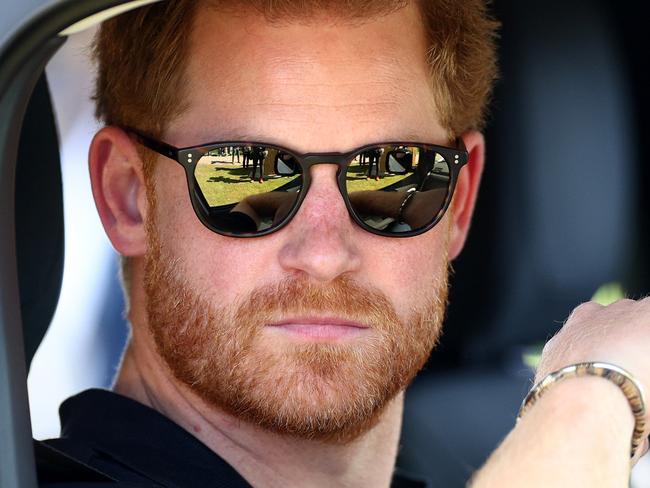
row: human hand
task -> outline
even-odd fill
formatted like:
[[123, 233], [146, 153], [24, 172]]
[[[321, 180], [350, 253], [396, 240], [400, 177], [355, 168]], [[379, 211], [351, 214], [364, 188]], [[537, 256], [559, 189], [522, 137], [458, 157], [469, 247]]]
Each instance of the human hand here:
[[[575, 309], [557, 334], [545, 345], [536, 374], [535, 382], [539, 381], [552, 372], [574, 363], [594, 361], [611, 363], [625, 369], [634, 376], [646, 392], [650, 392], [650, 297], [642, 300], [620, 300], [608, 306], [603, 306], [593, 302], [584, 303]], [[648, 434], [650, 434], [650, 401], [646, 393], [646, 427], [644, 444], [637, 452], [634, 462], [648, 451]]]

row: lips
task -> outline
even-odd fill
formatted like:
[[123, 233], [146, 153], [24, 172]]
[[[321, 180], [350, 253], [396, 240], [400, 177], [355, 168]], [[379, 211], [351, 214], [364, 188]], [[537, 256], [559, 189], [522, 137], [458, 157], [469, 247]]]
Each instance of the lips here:
[[277, 331], [286, 333], [299, 338], [310, 340], [338, 340], [356, 337], [363, 334], [370, 328], [366, 325], [356, 322], [334, 317], [300, 317], [296, 318], [286, 319], [268, 324], [267, 327]]

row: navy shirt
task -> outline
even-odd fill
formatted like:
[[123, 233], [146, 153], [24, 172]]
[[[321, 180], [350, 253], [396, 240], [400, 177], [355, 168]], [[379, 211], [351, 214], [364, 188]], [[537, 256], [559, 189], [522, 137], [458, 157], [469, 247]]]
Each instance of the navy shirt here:
[[[227, 488], [251, 488], [247, 482], [234, 468], [185, 430], [158, 412], [131, 399], [110, 391], [93, 388], [68, 399], [61, 405], [60, 412], [62, 429], [61, 438], [35, 443], [35, 448], [40, 486], [49, 488], [76, 487], [152, 487], [195, 488], [204, 487]], [[395, 472], [391, 488], [427, 488], [427, 483]]]

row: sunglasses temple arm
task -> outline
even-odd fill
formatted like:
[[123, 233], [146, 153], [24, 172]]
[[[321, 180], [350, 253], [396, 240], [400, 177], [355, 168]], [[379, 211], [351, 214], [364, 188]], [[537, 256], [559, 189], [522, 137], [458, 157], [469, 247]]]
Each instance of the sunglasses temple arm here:
[[141, 144], [157, 153], [177, 161], [179, 162], [179, 149], [175, 147], [160, 141], [158, 141], [143, 134], [133, 129], [125, 129], [127, 133], [133, 136]]

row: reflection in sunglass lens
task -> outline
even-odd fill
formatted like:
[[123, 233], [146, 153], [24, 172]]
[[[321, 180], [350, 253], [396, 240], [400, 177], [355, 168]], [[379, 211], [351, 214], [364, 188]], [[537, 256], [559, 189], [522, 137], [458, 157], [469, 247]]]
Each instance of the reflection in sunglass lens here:
[[449, 164], [441, 154], [424, 146], [377, 146], [361, 153], [351, 161], [347, 168], [346, 179], [347, 192], [354, 212], [365, 224], [373, 229], [396, 234], [409, 232], [424, 228], [437, 220], [447, 200], [451, 180]]
[[204, 154], [197, 163], [194, 173], [198, 199], [201, 204], [203, 217], [212, 227], [220, 231], [237, 235], [254, 234], [273, 228], [282, 223], [297, 201], [302, 182], [299, 165], [292, 155], [267, 146], [230, 145], [218, 147]]

